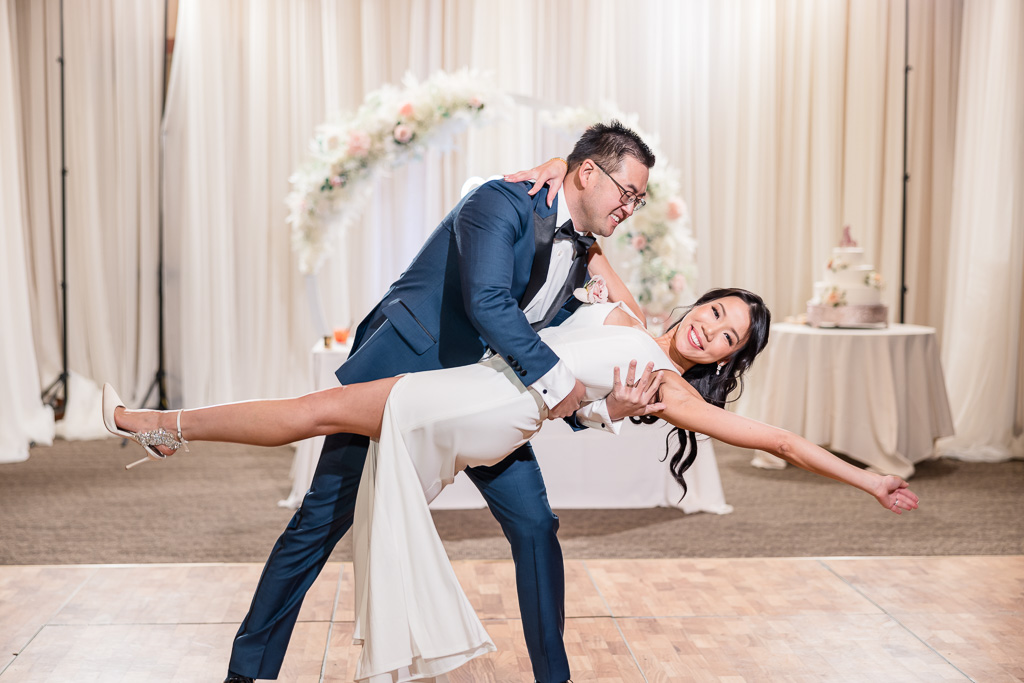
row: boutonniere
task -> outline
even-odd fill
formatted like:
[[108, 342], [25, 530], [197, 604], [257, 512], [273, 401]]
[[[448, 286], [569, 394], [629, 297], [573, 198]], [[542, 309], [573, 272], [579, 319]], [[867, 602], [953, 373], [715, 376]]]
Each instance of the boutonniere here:
[[602, 275], [596, 275], [586, 282], [583, 287], [575, 289], [573, 292], [575, 298], [585, 303], [606, 303], [608, 300], [608, 292], [607, 285]]

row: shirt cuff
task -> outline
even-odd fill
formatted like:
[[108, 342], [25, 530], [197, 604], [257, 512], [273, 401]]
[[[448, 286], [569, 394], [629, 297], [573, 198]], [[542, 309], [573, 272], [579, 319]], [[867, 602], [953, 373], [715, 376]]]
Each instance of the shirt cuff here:
[[532, 384], [531, 388], [535, 389], [541, 397], [548, 409], [553, 409], [575, 388], [576, 378], [561, 359], [557, 364]]
[[614, 421], [610, 420], [606, 399], [601, 399], [582, 406], [575, 414], [576, 420], [579, 425], [608, 432], [617, 435], [620, 433], [621, 428], [624, 418]]

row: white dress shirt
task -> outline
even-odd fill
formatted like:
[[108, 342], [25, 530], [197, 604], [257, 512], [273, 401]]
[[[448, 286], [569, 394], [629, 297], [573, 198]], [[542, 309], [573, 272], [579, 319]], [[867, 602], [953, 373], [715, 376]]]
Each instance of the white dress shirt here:
[[[566, 239], [556, 239], [553, 243], [546, 281], [523, 311], [531, 324], [541, 319], [555, 301], [569, 273], [575, 252], [573, 241]], [[559, 362], [531, 385], [539, 394], [549, 409], [554, 407], [569, 394], [575, 385], [576, 379], [563, 361]], [[621, 426], [621, 420], [614, 422], [609, 417], [606, 401], [602, 399], [584, 406], [576, 414], [577, 421], [586, 426], [618, 433]], [[562, 189], [558, 190], [557, 200], [556, 229], [560, 228], [572, 218]]]

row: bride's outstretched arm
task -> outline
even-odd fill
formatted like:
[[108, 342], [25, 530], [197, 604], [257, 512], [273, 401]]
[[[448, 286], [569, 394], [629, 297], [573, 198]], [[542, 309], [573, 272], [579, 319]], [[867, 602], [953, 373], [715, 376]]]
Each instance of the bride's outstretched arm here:
[[906, 481], [891, 475], [884, 476], [853, 466], [824, 449], [791, 432], [746, 418], [709, 404], [680, 376], [664, 373], [662, 400], [666, 408], [656, 415], [678, 427], [706, 435], [736, 446], [767, 451], [805, 470], [851, 485], [874, 496], [880, 504], [898, 514], [918, 507], [918, 497], [908, 489]]
[[[181, 434], [187, 441], [217, 441], [263, 446], [280, 446], [315, 436], [339, 433], [355, 433], [375, 438], [379, 436], [384, 407], [391, 390], [398, 378], [387, 378], [379, 380], [333, 388], [293, 398], [246, 401], [185, 410], [181, 414]], [[126, 410], [119, 408], [115, 413], [116, 426], [134, 432], [142, 432], [160, 427], [173, 434], [177, 431], [177, 411]]]

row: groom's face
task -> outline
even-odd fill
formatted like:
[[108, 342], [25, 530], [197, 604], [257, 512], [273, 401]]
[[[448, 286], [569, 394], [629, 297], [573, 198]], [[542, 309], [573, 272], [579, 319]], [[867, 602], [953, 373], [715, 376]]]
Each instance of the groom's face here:
[[606, 237], [612, 235], [618, 226], [634, 212], [634, 203], [623, 199], [623, 192], [619, 186], [641, 198], [646, 192], [649, 169], [632, 156], [625, 156], [617, 168], [606, 173], [590, 160], [585, 161], [580, 169], [580, 177], [583, 186], [582, 199], [582, 219], [576, 227], [592, 234]]

